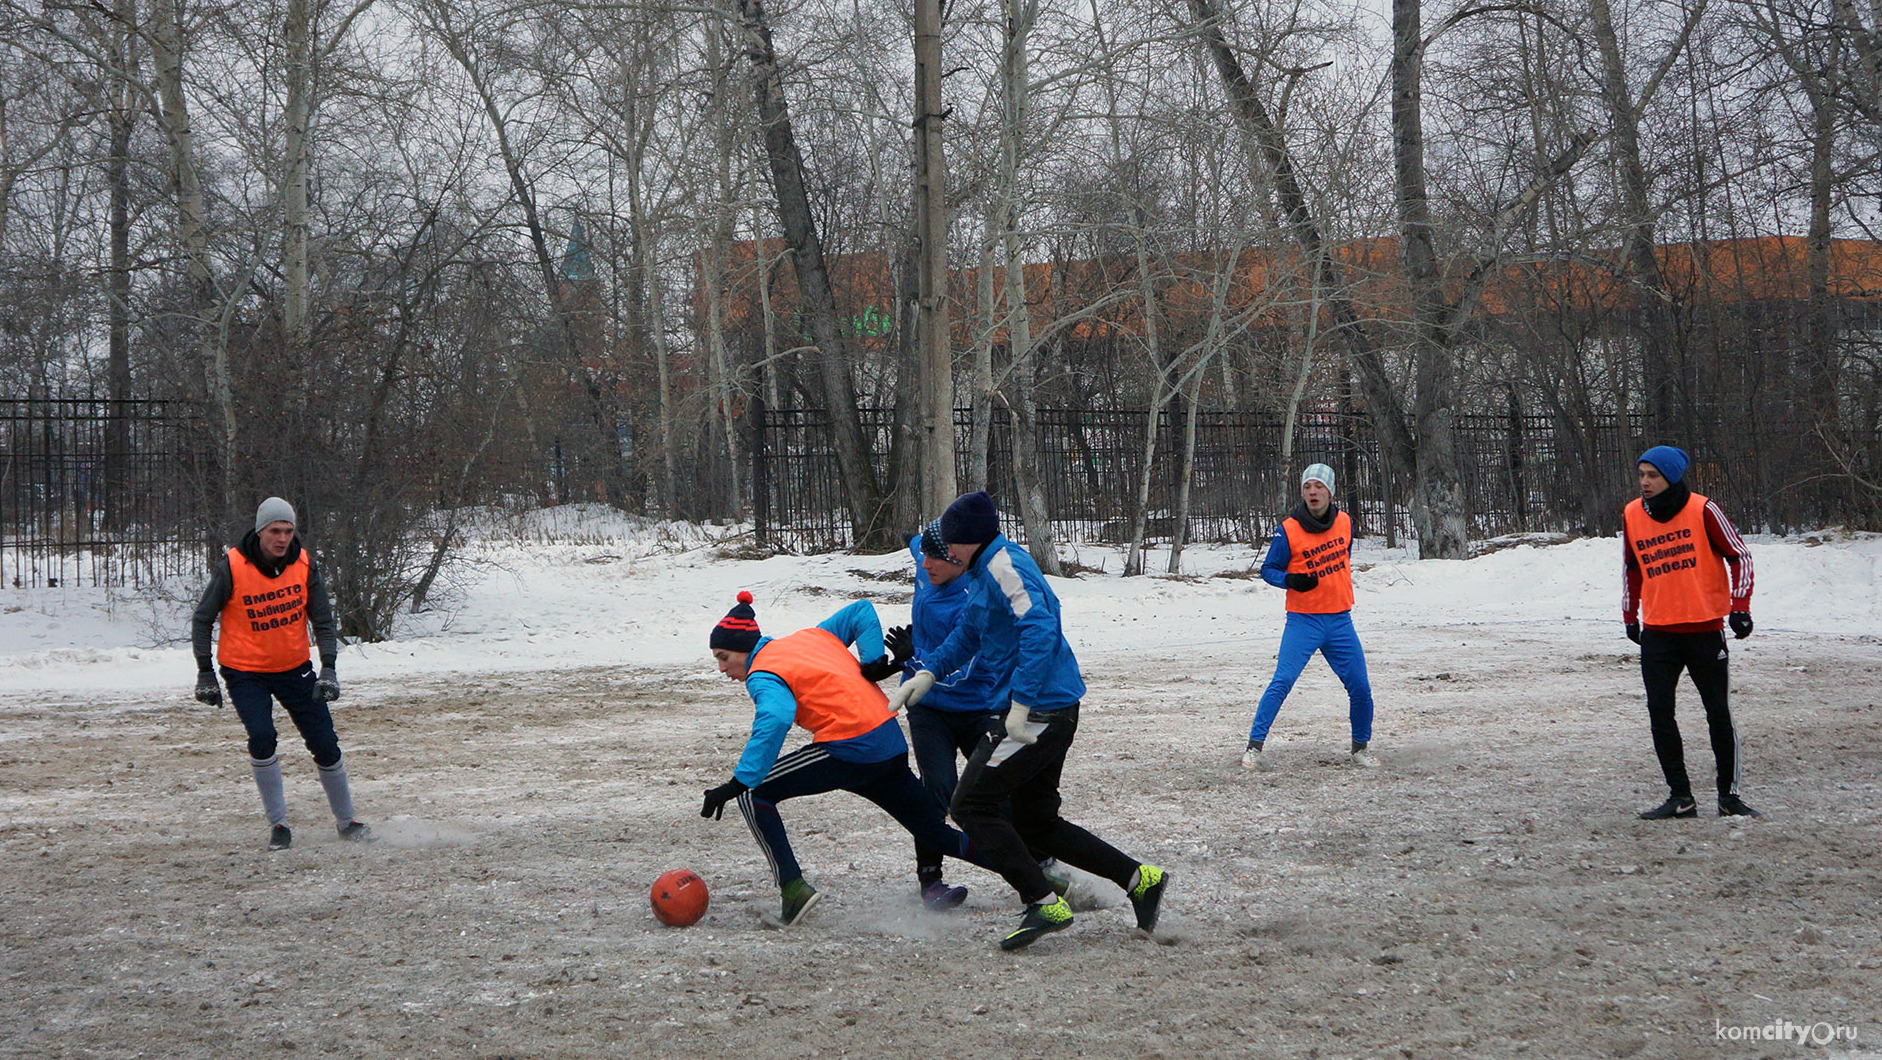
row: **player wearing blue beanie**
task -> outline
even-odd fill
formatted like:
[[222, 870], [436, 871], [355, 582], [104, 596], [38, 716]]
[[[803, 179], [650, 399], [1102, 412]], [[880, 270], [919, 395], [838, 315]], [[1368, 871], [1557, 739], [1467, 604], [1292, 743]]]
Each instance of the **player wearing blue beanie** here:
[[1738, 640], [1748, 637], [1754, 628], [1749, 611], [1753, 582], [1752, 560], [1743, 540], [1715, 502], [1692, 491], [1684, 480], [1690, 460], [1682, 450], [1661, 444], [1642, 453], [1636, 464], [1641, 496], [1624, 510], [1623, 617], [1627, 636], [1639, 645], [1651, 736], [1671, 794], [1663, 804], [1638, 815], [1644, 819], [1690, 818], [1697, 812], [1675, 715], [1675, 696], [1681, 671], [1690, 673], [1704, 706], [1717, 768], [1718, 813], [1722, 816], [1760, 816], [1738, 796], [1739, 741], [1729, 708], [1727, 622]]

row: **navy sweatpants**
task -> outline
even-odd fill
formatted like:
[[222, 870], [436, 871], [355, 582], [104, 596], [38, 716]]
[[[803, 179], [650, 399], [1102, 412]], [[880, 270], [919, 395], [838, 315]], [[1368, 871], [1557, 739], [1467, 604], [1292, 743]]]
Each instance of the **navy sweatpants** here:
[[293, 670], [276, 673], [260, 673], [221, 667], [220, 672], [227, 687], [230, 699], [247, 732], [249, 756], [261, 763], [275, 756], [278, 738], [273, 716], [273, 701], [280, 700], [318, 766], [331, 767], [341, 759], [341, 750], [328, 705], [316, 697], [316, 674], [311, 661]]
[[909, 736], [921, 781], [944, 807], [951, 805], [958, 778], [955, 762], [956, 756], [969, 757], [989, 733], [1000, 730], [1002, 723], [1001, 715], [990, 711], [946, 711], [916, 703], [906, 708]]
[[779, 886], [803, 876], [778, 810], [778, 804], [788, 799], [840, 790], [856, 793], [886, 810], [915, 840], [918, 865], [938, 866], [944, 854], [985, 866], [965, 834], [947, 825], [942, 806], [908, 768], [906, 753], [875, 763], [853, 763], [834, 758], [823, 745], [813, 742], [779, 758], [760, 784], [740, 795], [737, 802]]

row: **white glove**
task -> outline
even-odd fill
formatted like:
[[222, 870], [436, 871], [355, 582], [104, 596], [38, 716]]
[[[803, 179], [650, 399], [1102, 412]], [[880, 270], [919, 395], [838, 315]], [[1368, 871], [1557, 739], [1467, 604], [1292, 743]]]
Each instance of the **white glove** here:
[[934, 684], [936, 680], [935, 674], [926, 670], [920, 670], [890, 693], [887, 701], [892, 713], [899, 713], [906, 707], [918, 703]]
[[1012, 702], [1006, 717], [1006, 729], [1009, 737], [1016, 742], [1022, 744], [1034, 744], [1038, 738], [1027, 730], [1030, 712], [1029, 708], [1017, 702]]

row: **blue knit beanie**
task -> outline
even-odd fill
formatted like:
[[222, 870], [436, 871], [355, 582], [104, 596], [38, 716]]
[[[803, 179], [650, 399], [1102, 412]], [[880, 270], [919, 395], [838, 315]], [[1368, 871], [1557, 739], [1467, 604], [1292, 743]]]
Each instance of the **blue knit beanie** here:
[[961, 495], [947, 507], [940, 521], [941, 538], [948, 544], [976, 545], [990, 542], [999, 534], [998, 517], [991, 497], [985, 490]]
[[1647, 450], [1639, 456], [1637, 463], [1651, 464], [1671, 483], [1680, 482], [1690, 462], [1687, 454], [1682, 450], [1671, 446], [1659, 445]]

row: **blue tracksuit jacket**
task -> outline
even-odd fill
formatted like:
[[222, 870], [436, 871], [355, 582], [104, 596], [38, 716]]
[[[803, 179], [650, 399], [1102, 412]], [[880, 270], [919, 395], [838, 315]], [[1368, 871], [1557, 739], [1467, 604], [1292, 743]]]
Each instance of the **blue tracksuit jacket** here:
[[1030, 555], [1002, 535], [996, 535], [959, 580], [967, 581], [968, 603], [954, 630], [938, 648], [916, 654], [917, 666], [944, 678], [972, 663], [986, 667], [993, 682], [986, 709], [998, 710], [1010, 702], [1045, 712], [1078, 704], [1086, 690], [1076, 659], [1062, 632], [1059, 601]]

